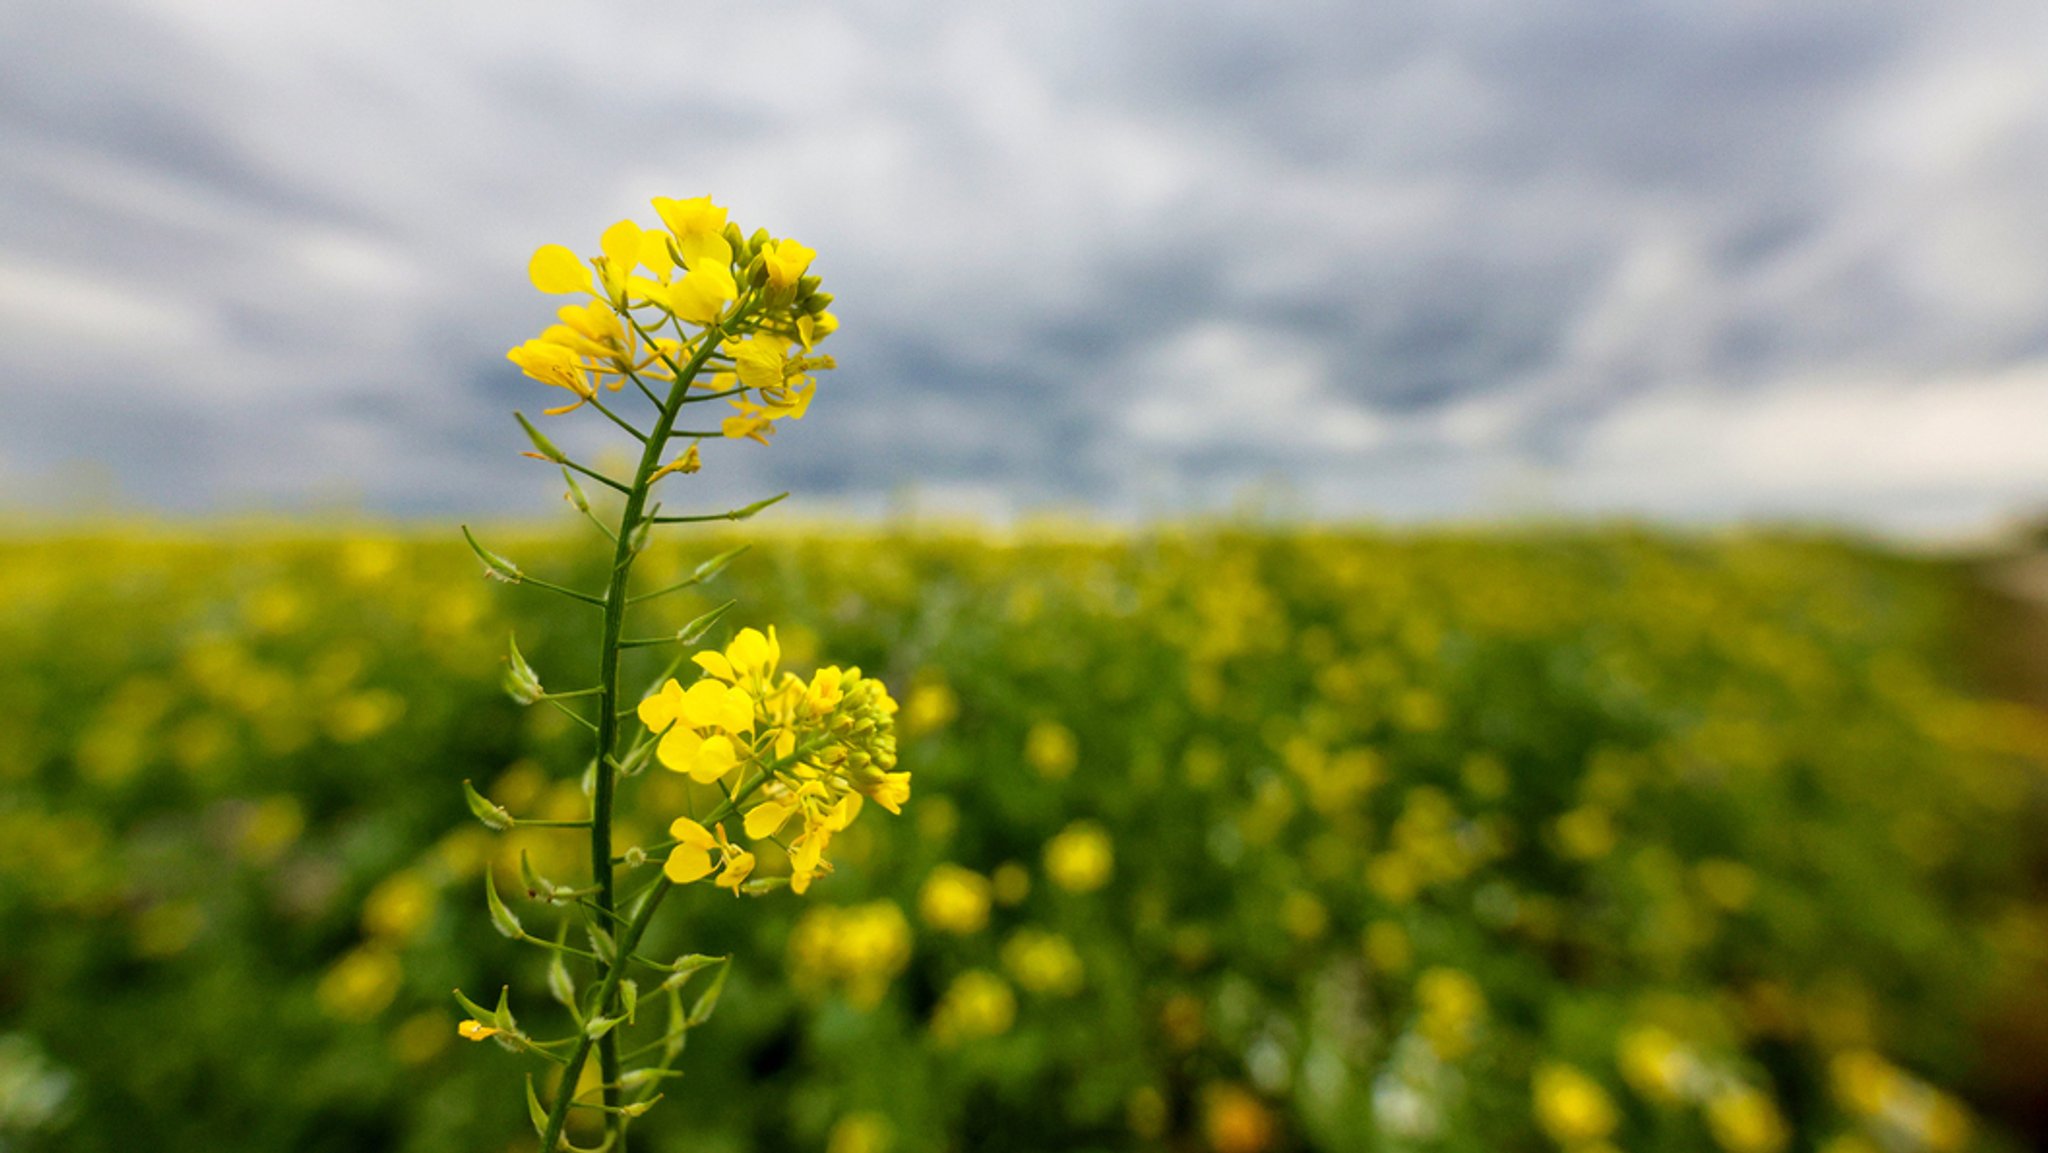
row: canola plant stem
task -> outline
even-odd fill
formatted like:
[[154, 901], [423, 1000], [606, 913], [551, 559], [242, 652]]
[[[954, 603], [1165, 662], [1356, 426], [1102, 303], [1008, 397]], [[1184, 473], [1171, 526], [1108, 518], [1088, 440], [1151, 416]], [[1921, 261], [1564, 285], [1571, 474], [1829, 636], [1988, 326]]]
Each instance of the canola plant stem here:
[[[619, 721], [621, 635], [628, 601], [627, 589], [637, 551], [634, 530], [641, 520], [653, 476], [661, 465], [660, 455], [683, 398], [725, 326], [706, 330], [695, 354], [679, 373], [651, 434], [638, 437], [645, 447], [622, 508], [609, 584], [603, 603], [604, 615], [601, 640], [599, 708], [594, 728], [597, 766], [592, 801], [590, 857], [597, 904], [604, 913], [615, 915], [616, 906], [611, 833], [616, 773], [612, 766]], [[617, 1034], [608, 1032], [598, 1045], [605, 1105], [615, 1110], [620, 1103], [620, 1064]], [[558, 1142], [583, 1061], [571, 1059], [541, 1147], [552, 1152]], [[619, 978], [625, 963], [599, 964], [601, 983], [596, 1012], [605, 1016], [616, 1016]], [[617, 1112], [606, 1112], [607, 1133], [615, 1136], [622, 1122]], [[648, 915], [664, 890], [657, 888], [643, 908]], [[617, 956], [628, 957], [634, 945], [621, 941]], [[579, 1043], [578, 1053], [587, 1056], [588, 1041]]]
[[[561, 1088], [550, 1112], [540, 1148], [551, 1152], [558, 1147], [582, 1070], [587, 1061], [592, 1043], [587, 1035], [580, 1036], [564, 1067]], [[619, 956], [632, 957], [657, 908], [675, 886], [664, 873], [656, 879], [616, 942]], [[604, 968], [597, 1001], [604, 1016], [615, 1004], [626, 965], [622, 963]], [[604, 1081], [605, 1103], [615, 1108], [619, 1094], [616, 1068]], [[706, 819], [713, 823], [731, 816], [737, 807], [736, 801], [725, 801]], [[619, 1113], [607, 1112], [606, 1117], [608, 1136], [622, 1137]], [[617, 1063], [617, 1030], [604, 1034]], [[765, 779], [765, 775], [738, 795], [741, 800]], [[608, 860], [604, 872], [608, 878], [610, 871]], [[607, 884], [606, 901], [611, 896]], [[599, 1061], [603, 1067], [602, 1048]]]

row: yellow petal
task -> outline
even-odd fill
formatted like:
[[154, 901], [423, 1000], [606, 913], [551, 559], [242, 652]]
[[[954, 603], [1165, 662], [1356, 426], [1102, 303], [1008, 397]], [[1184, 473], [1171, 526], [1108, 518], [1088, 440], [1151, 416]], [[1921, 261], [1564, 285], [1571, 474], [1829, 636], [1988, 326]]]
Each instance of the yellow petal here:
[[639, 262], [655, 274], [656, 278], [665, 284], [669, 280], [675, 267], [675, 261], [669, 247], [668, 237], [664, 233], [654, 230], [643, 231]]
[[746, 691], [736, 686], [726, 688], [717, 722], [723, 728], [732, 733], [751, 732], [754, 725], [754, 712], [753, 701]]
[[737, 763], [737, 756], [732, 741], [723, 735], [715, 735], [702, 741], [690, 766], [687, 771], [693, 780], [707, 784], [717, 780], [729, 773]]
[[723, 654], [713, 651], [699, 652], [691, 659], [708, 674], [723, 681], [730, 682], [736, 679], [736, 674], [731, 664]]
[[654, 198], [651, 203], [666, 225], [679, 237], [702, 233], [720, 233], [726, 224], [727, 210], [712, 203], [710, 196], [686, 199]]
[[669, 832], [683, 847], [707, 852], [717, 844], [715, 836], [697, 821], [687, 817], [679, 817], [672, 822]]
[[795, 807], [793, 803], [785, 801], [766, 801], [750, 810], [744, 820], [744, 828], [748, 837], [757, 840], [766, 839], [773, 836], [786, 822]]
[[529, 265], [529, 276], [534, 286], [543, 293], [556, 294], [578, 293], [588, 290], [591, 284], [591, 272], [571, 250], [561, 244], [544, 245], [534, 253]]
[[706, 849], [679, 847], [670, 853], [664, 865], [664, 872], [669, 880], [677, 884], [687, 884], [700, 879], [709, 874], [714, 867], [712, 854]]
[[693, 233], [678, 238], [676, 247], [687, 269], [729, 269], [732, 262], [732, 252], [730, 246], [723, 236], [716, 233]]
[[643, 230], [631, 220], [621, 220], [611, 226], [602, 234], [600, 244], [603, 253], [615, 272], [621, 276], [631, 273], [640, 260], [643, 243]]
[[658, 731], [665, 728], [675, 721], [682, 694], [679, 684], [671, 677], [657, 693], [641, 700], [636, 710], [639, 719], [651, 730]]
[[686, 724], [677, 723], [664, 734], [656, 750], [657, 757], [664, 766], [672, 771], [687, 772], [694, 768], [703, 741], [702, 737]]

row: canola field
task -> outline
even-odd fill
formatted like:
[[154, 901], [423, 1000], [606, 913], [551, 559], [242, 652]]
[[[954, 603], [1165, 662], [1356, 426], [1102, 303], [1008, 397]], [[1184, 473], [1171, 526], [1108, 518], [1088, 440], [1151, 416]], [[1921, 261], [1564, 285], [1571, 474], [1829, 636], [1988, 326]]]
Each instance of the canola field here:
[[[642, 561], [655, 584], [740, 541], [753, 546], [716, 584], [667, 604], [674, 628], [730, 596], [740, 603], [719, 628], [777, 625], [785, 666], [805, 672], [825, 652], [889, 683], [914, 794], [900, 817], [876, 812], [833, 842], [837, 871], [802, 895], [690, 889], [646, 948], [733, 956], [715, 1017], [694, 1030], [662, 1108], [633, 1130], [635, 1151], [891, 1153], [1027, 1150], [1900, 1153], [2021, 1148], [2012, 1102], [2040, 1092], [2048, 923], [2040, 874], [2048, 720], [1986, 694], [1961, 643], [1969, 591], [1956, 568], [1807, 537], [1670, 537], [1618, 529], [1466, 535], [1212, 528], [1131, 532], [884, 530], [710, 534]], [[125, 530], [0, 542], [0, 1150], [505, 1151], [535, 1148], [511, 1053], [459, 1039], [452, 990], [545, 989], [545, 959], [492, 932], [482, 875], [523, 896], [521, 867], [573, 878], [587, 848], [575, 830], [490, 831], [469, 816], [462, 781], [521, 815], [579, 818], [585, 734], [561, 711], [516, 705], [501, 688], [509, 633], [550, 687], [591, 678], [584, 608], [488, 581], [454, 533]], [[684, 777], [654, 771], [624, 785], [619, 845], [655, 844], [672, 819], [709, 803]], [[524, 529], [522, 557], [571, 556], [568, 539]], [[644, 679], [669, 656], [635, 652]], [[593, 577], [534, 560], [554, 580]]]

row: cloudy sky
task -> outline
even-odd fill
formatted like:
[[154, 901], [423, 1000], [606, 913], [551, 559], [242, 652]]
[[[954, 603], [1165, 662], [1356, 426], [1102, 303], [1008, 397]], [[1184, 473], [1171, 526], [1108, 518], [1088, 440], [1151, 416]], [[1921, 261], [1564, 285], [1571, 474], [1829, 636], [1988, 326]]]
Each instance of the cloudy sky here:
[[591, 252], [600, 229], [659, 195], [714, 194], [740, 221], [808, 242], [845, 323], [820, 400], [774, 447], [728, 445], [699, 481], [706, 501], [794, 489], [819, 506], [1006, 514], [1051, 507], [1130, 517], [1261, 504], [1314, 515], [1415, 518], [1624, 513], [1693, 520], [1816, 518], [1903, 532], [1962, 533], [2048, 498], [2048, 5], [2025, 2], [1322, 2], [582, 4], [74, 0], [0, 5], [0, 506], [108, 505], [185, 512], [353, 508], [423, 517], [540, 508], [555, 490], [505, 413], [552, 403], [501, 357], [550, 315], [523, 275], [532, 249], [557, 240]]

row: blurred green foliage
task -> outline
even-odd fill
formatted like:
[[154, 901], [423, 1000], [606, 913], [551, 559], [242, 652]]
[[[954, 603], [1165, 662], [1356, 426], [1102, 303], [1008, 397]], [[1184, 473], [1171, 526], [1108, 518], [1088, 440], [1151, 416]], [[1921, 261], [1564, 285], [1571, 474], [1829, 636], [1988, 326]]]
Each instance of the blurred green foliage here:
[[[834, 842], [840, 869], [804, 897], [679, 893], [643, 952], [733, 953], [737, 961], [717, 1018], [695, 1033], [666, 1103], [634, 1131], [644, 1150], [1440, 1150], [1948, 1150], [2008, 1143], [1959, 1104], [1986, 1062], [1977, 1023], [2031, 997], [2048, 965], [2048, 917], [2029, 878], [2048, 728], [2034, 711], [1973, 697], [1956, 662], [1956, 571], [1823, 540], [1598, 533], [1399, 536], [1216, 529], [1128, 534], [812, 530], [664, 546], [643, 565], [652, 588], [740, 538], [758, 543], [715, 588], [663, 604], [674, 625], [734, 594], [732, 626], [777, 624], [789, 667], [856, 662], [894, 688], [916, 795], [900, 819], [874, 813]], [[581, 817], [582, 732], [548, 707], [518, 709], [497, 687], [509, 629], [550, 688], [579, 688], [591, 674], [588, 609], [483, 581], [461, 541], [380, 532], [183, 534], [142, 530], [0, 543], [0, 1149], [491, 1150], [533, 1147], [508, 1053], [457, 1040], [451, 990], [541, 989], [543, 958], [494, 936], [482, 911], [482, 869], [514, 892], [520, 851], [555, 880], [581, 881], [576, 831], [487, 832], [466, 815], [461, 780], [524, 817]], [[706, 799], [660, 770], [627, 784], [619, 844], [648, 843]], [[596, 574], [548, 564], [568, 542], [529, 530], [490, 538], [532, 571], [592, 587]], [[523, 1023], [545, 1032], [552, 1005], [514, 1003]]]

